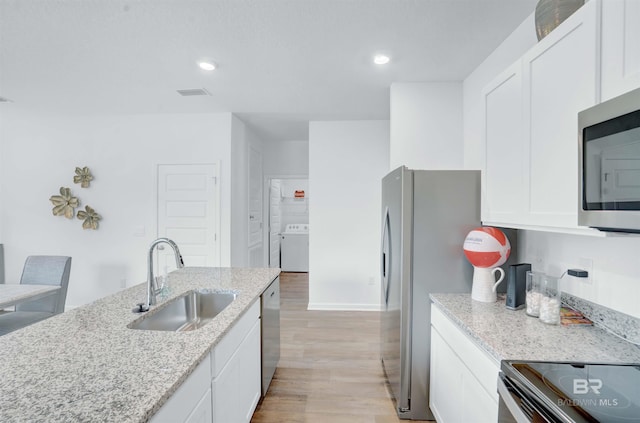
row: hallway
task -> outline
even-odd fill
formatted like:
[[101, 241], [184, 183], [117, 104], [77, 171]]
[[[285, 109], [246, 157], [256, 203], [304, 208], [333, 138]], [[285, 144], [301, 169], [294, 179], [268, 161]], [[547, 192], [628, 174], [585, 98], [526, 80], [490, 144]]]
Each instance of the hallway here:
[[325, 311], [308, 311], [308, 273], [282, 273], [280, 277], [281, 287], [281, 359], [266, 397], [256, 410], [251, 423], [327, 423], [396, 423], [402, 421], [397, 418], [387, 389], [379, 358], [379, 314], [375, 312]]

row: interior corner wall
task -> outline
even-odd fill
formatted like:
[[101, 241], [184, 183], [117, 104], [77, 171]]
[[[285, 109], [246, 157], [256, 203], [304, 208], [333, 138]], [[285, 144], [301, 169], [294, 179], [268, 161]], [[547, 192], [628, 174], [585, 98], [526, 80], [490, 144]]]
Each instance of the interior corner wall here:
[[231, 124], [231, 161], [232, 165], [231, 174], [231, 251], [230, 266], [235, 267], [249, 267], [249, 146], [263, 153], [263, 142], [259, 136], [234, 114]]
[[230, 183], [231, 189], [231, 233], [232, 235], [230, 239], [231, 253], [230, 265], [233, 267], [240, 267], [247, 266], [248, 260], [248, 198], [246, 194], [248, 183], [248, 143], [246, 137], [246, 125], [239, 119], [233, 115], [231, 130], [231, 179]]
[[[562, 290], [576, 296], [635, 317], [640, 317], [640, 262], [637, 255], [640, 250], [640, 236], [635, 235], [606, 237], [605, 238], [527, 230], [518, 230], [518, 261], [532, 264], [532, 269], [558, 276], [569, 268], [581, 268], [587, 259], [593, 261], [589, 280], [565, 276], [560, 283]], [[464, 115], [465, 169], [481, 169], [485, 168], [484, 157], [482, 88], [502, 71], [521, 57], [526, 51], [537, 43], [534, 28], [534, 18], [533, 13], [476, 69], [464, 81]]]
[[309, 284], [309, 309], [346, 310], [380, 310], [380, 261], [381, 181], [389, 169], [389, 121], [336, 121], [330, 122], [311, 122], [309, 132], [309, 189], [312, 194], [309, 200], [310, 247]]
[[[151, 242], [157, 235], [156, 175], [159, 164], [220, 163], [221, 231], [221, 264], [228, 267], [230, 258], [230, 164], [231, 114], [78, 115], [37, 114], [12, 103], [10, 112], [5, 113], [2, 136], [3, 155], [0, 164], [0, 187], [3, 193], [2, 224], [6, 259], [6, 275], [8, 284], [18, 282], [26, 256], [36, 254], [67, 255], [73, 258], [66, 308], [81, 305], [146, 280], [146, 253]], [[49, 197], [57, 194], [61, 186], [68, 187], [85, 204], [91, 205], [102, 217], [98, 231], [83, 230], [79, 220], [53, 216]], [[75, 166], [89, 166], [95, 178], [85, 190], [72, 182]]]
[[464, 156], [463, 145], [463, 109], [462, 82], [422, 82], [420, 83], [392, 83], [390, 93], [390, 170], [404, 165], [412, 169], [462, 169]]

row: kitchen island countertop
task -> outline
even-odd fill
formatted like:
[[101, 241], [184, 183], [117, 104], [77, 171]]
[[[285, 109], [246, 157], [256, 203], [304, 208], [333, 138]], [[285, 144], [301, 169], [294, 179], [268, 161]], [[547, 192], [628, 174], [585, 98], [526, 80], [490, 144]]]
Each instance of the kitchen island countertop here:
[[279, 274], [279, 269], [199, 268], [184, 268], [169, 274], [170, 294], [148, 313], [152, 312], [164, 303], [190, 290], [203, 288], [236, 291], [238, 297], [213, 320], [198, 330], [182, 333], [128, 329], [127, 325], [145, 316], [131, 312], [135, 304], [146, 300], [146, 282], [56, 316], [0, 338], [0, 421], [5, 423], [30, 421], [63, 422], [145, 422], [159, 409], [253, 303]]
[[470, 294], [431, 294], [430, 298], [454, 323], [498, 361], [505, 359], [545, 361], [569, 361], [615, 363], [640, 363], [640, 347], [618, 337], [596, 326], [573, 326], [547, 325], [535, 318], [527, 316], [524, 309], [514, 311], [505, 309], [505, 295], [499, 295], [496, 303], [483, 303], [472, 300]]

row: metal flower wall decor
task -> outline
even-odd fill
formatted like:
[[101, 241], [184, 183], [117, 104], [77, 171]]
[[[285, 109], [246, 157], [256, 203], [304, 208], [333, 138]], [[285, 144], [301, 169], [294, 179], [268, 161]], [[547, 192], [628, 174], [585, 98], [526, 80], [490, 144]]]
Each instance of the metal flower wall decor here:
[[60, 195], [54, 195], [50, 197], [50, 201], [52, 202], [54, 206], [52, 210], [54, 216], [64, 216], [69, 219], [73, 219], [75, 208], [79, 206], [79, 200], [71, 195], [70, 188], [60, 187]]
[[97, 213], [96, 213], [94, 209], [87, 205], [86, 205], [84, 210], [80, 210], [77, 214], [77, 218], [83, 220], [83, 224], [82, 225], [83, 229], [90, 229], [97, 230], [99, 225], [99, 221], [101, 220], [101, 216]]
[[82, 188], [87, 188], [90, 186], [90, 182], [94, 179], [88, 167], [82, 167], [84, 168], [76, 167], [75, 170], [74, 183], [80, 183]]
[[[91, 207], [86, 205], [84, 210], [79, 210], [76, 215], [75, 210], [80, 204], [80, 200], [76, 197], [72, 196], [71, 189], [67, 187], [60, 187], [60, 195], [53, 195], [49, 199], [54, 206], [52, 210], [54, 216], [63, 216], [71, 220], [75, 215], [78, 219], [83, 221], [82, 225], [83, 229], [88, 229], [97, 230], [99, 226], [99, 221], [103, 218]], [[75, 175], [73, 179], [74, 183], [80, 184], [82, 188], [88, 188], [93, 177], [88, 167], [75, 167]]]

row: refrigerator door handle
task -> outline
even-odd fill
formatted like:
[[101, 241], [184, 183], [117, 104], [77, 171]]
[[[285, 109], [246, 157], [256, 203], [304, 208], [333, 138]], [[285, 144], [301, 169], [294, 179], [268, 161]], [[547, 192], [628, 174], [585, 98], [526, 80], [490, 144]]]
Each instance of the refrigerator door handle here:
[[388, 273], [390, 270], [390, 235], [389, 209], [388, 206], [385, 210], [383, 221], [383, 227], [381, 251], [381, 271], [382, 291], [385, 309], [386, 310], [388, 306], [389, 289], [388, 278]]

